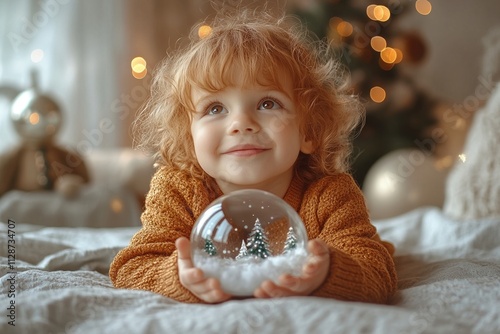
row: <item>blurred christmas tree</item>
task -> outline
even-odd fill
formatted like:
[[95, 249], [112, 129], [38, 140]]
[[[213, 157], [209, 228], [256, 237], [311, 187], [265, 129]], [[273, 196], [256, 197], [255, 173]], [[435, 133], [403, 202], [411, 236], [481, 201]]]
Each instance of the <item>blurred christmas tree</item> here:
[[422, 38], [417, 32], [400, 30], [395, 21], [400, 19], [408, 12], [417, 10], [424, 15], [430, 12], [430, 3], [426, 0], [408, 1], [404, 2], [387, 0], [370, 1], [336, 0], [298, 0], [293, 12], [304, 22], [314, 37], [325, 40], [337, 51], [337, 55], [350, 71], [353, 92], [361, 97], [366, 107], [366, 121], [359, 135], [354, 142], [353, 166], [352, 173], [358, 184], [362, 186], [366, 173], [375, 161], [387, 153], [395, 149], [415, 146], [417, 142], [428, 136], [428, 132], [435, 121], [433, 114], [437, 101], [417, 86], [413, 80], [401, 70], [402, 63], [417, 67], [426, 57], [426, 46]]

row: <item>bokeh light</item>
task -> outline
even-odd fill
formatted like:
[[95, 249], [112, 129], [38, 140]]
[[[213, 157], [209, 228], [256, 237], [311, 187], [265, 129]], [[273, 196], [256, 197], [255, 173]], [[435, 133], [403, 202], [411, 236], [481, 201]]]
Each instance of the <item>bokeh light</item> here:
[[137, 79], [143, 79], [147, 74], [147, 69], [145, 68], [142, 72], [138, 72], [132, 71], [132, 76]]
[[132, 73], [133, 77], [137, 79], [141, 79], [145, 77], [147, 73], [147, 64], [146, 60], [142, 57], [136, 57], [132, 59], [131, 63]]
[[110, 202], [110, 207], [114, 213], [120, 213], [123, 209], [123, 202], [118, 198], [112, 198]]
[[382, 87], [378, 86], [375, 86], [370, 89], [370, 97], [372, 100], [373, 101], [377, 103], [380, 103], [384, 101], [386, 97], [386, 93], [384, 89]]
[[140, 72], [144, 71], [145, 67], [146, 69], [147, 64], [146, 60], [142, 57], [134, 57], [131, 62], [131, 66], [132, 70], [139, 73]]
[[379, 36], [375, 36], [371, 38], [370, 44], [374, 51], [380, 52], [384, 49], [386, 48], [387, 44], [386, 40], [383, 37]]
[[44, 54], [43, 50], [39, 49], [36, 49], [31, 52], [31, 58], [32, 62], [37, 63], [38, 63], [43, 59], [44, 55]]
[[380, 5], [378, 5], [373, 8], [373, 17], [378, 21], [385, 22], [389, 20], [390, 16], [390, 11], [386, 6]]
[[396, 50], [390, 47], [387, 47], [383, 49], [380, 54], [382, 60], [387, 63], [389, 64], [393, 64], [396, 60], [397, 58], [397, 54]]
[[374, 14], [374, 10], [377, 5], [372, 4], [368, 6], [367, 5], [366, 13], [368, 17], [372, 20], [376, 20], [376, 18]]
[[198, 30], [198, 34], [199, 38], [203, 39], [210, 35], [212, 28], [210, 26], [206, 25], [201, 25]]
[[29, 119], [29, 123], [33, 125], [34, 125], [38, 124], [40, 120], [40, 116], [39, 113], [35, 112], [31, 114], [30, 113]]
[[351, 35], [353, 32], [353, 28], [352, 24], [346, 21], [343, 21], [338, 24], [336, 29], [339, 35], [343, 37], [347, 37]]
[[418, 13], [422, 15], [429, 15], [432, 10], [432, 4], [427, 0], [417, 0], [415, 4], [415, 7]]

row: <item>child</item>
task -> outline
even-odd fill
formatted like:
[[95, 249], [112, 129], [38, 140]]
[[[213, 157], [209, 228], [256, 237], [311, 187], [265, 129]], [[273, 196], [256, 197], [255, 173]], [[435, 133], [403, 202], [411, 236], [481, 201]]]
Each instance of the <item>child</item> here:
[[299, 213], [307, 229], [309, 258], [300, 277], [282, 275], [278, 284], [266, 280], [254, 293], [254, 297], [263, 298], [308, 295], [346, 300], [386, 303], [397, 287], [392, 245], [380, 241], [374, 227], [370, 223], [362, 194], [352, 178], [346, 173], [351, 145], [350, 136], [362, 118], [362, 109], [357, 99], [345, 92], [336, 62], [329, 58], [323, 59], [321, 51], [315, 51], [300, 30], [288, 24], [284, 18], [276, 19], [259, 14], [259, 19], [240, 13], [237, 17], [224, 17], [214, 22], [208, 36], [196, 40], [182, 53], [167, 59], [156, 74], [150, 101], [146, 104], [141, 121], [144, 142], [157, 151], [160, 166], [153, 178], [142, 218], [143, 227], [132, 239], [130, 245], [118, 253], [111, 266], [110, 277], [116, 287], [149, 290], [183, 302], [219, 303], [231, 298], [214, 278], [205, 279], [200, 269], [194, 267], [190, 257], [190, 243], [187, 239], [198, 216], [216, 197], [241, 189], [253, 188], [267, 191], [281, 197]]

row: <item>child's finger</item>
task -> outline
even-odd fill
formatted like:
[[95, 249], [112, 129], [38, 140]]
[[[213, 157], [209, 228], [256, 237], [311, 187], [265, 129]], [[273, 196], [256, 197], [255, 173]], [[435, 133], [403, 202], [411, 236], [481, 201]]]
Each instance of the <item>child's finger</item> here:
[[199, 283], [204, 280], [204, 274], [199, 268], [195, 268], [192, 262], [190, 254], [190, 243], [188, 239], [184, 237], [176, 239], [176, 245], [178, 252], [178, 262], [179, 278], [181, 282], [184, 286], [191, 286]]
[[322, 240], [318, 239], [314, 239], [308, 242], [308, 250], [312, 256], [311, 256], [303, 267], [303, 275], [308, 276], [314, 275], [319, 269], [329, 262], [330, 256], [328, 247]]
[[217, 279], [207, 279], [200, 283], [193, 286], [191, 291], [195, 294], [201, 299], [207, 302], [211, 303], [215, 303], [224, 301], [230, 299], [231, 295], [227, 294], [221, 289], [220, 284]]
[[303, 276], [308, 277], [309, 277], [315, 274], [315, 273], [319, 268], [317, 261], [313, 261], [315, 262], [310, 262], [305, 264], [303, 268]]
[[268, 288], [263, 287], [267, 284], [268, 281], [264, 281], [258, 288], [256, 288], [253, 294], [255, 298], [272, 298], [272, 294], [271, 296], [268, 292]]
[[280, 277], [279, 281], [281, 286], [282, 286], [293, 291], [300, 291], [301, 289], [301, 279], [288, 274], [285, 274]]
[[176, 240], [175, 244], [178, 252], [178, 261], [179, 271], [182, 270], [187, 269], [195, 267], [194, 266], [191, 259], [190, 248], [190, 242], [187, 238], [183, 237], [181, 237]]
[[204, 276], [203, 272], [198, 268], [189, 268], [187, 269], [179, 269], [179, 277], [183, 285], [192, 286], [198, 284], [199, 284], [205, 279]]
[[322, 257], [327, 256], [329, 256], [329, 250], [327, 245], [320, 239], [313, 239], [308, 242], [308, 249], [310, 253], [316, 256]]
[[277, 298], [284, 297], [292, 295], [291, 291], [278, 285], [271, 281], [264, 281], [260, 286], [254, 293], [254, 296], [258, 298]]

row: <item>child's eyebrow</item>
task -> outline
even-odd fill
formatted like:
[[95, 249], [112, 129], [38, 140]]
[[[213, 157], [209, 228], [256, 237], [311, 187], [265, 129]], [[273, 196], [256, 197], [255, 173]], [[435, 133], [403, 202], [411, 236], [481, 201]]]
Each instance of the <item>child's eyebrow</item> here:
[[208, 100], [215, 95], [215, 93], [207, 92], [204, 92], [196, 94], [198, 95], [196, 99], [193, 98], [193, 104], [195, 107], [201, 105], [199, 104], [204, 104], [204, 102]]
[[274, 88], [269, 88], [260, 90], [260, 94], [261, 93], [264, 95], [268, 95], [271, 97], [273, 96], [281, 100], [286, 100], [293, 101], [293, 97], [289, 95], [286, 91]]

